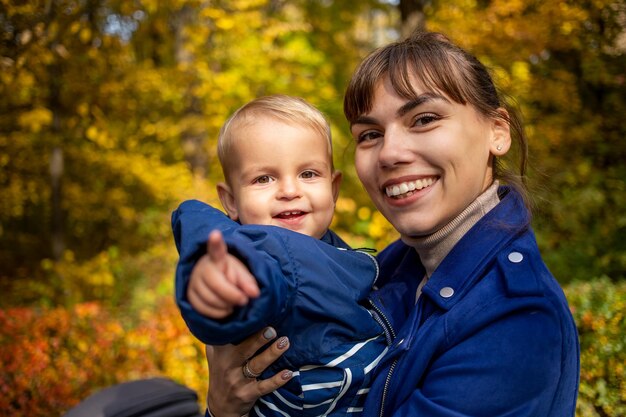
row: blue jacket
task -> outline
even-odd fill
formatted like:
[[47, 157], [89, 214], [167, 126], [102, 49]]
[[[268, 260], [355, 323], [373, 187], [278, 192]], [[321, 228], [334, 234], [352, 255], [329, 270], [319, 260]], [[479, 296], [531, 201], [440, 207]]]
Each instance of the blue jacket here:
[[529, 215], [517, 192], [502, 186], [499, 190], [500, 203], [478, 222], [457, 244], [430, 277], [416, 306], [415, 301], [416, 288], [425, 273], [415, 250], [400, 242], [392, 244], [378, 256], [381, 270], [380, 289], [372, 294], [373, 305], [388, 321], [388, 328], [395, 336], [394, 343], [377, 369], [374, 381], [365, 405], [365, 416], [459, 417], [466, 416], [484, 417], [511, 416], [561, 417], [574, 416], [579, 374], [579, 349], [577, 331], [563, 292], [542, 261], [529, 221]]
[[[176, 273], [176, 297], [182, 315], [192, 333], [204, 343], [213, 345], [238, 342], [269, 325], [275, 326], [279, 335], [289, 335], [290, 349], [263, 374], [264, 378], [286, 368], [296, 371], [292, 380], [277, 395], [272, 394], [260, 400], [251, 415], [282, 415], [272, 413], [270, 403], [295, 416], [319, 415], [332, 411], [330, 415], [342, 415], [349, 409], [359, 411], [365, 396], [356, 392], [369, 386], [371, 371], [388, 345], [383, 329], [364, 305], [378, 274], [375, 257], [363, 252], [350, 250], [340, 238], [330, 231], [320, 240], [275, 226], [241, 225], [229, 219], [221, 212], [199, 201], [186, 201], [172, 214], [172, 224], [175, 240], [180, 257]], [[230, 252], [243, 261], [256, 278], [262, 294], [224, 320], [212, 320], [194, 311], [186, 297], [186, 290], [191, 271], [197, 259], [205, 253], [208, 234], [215, 229], [221, 230]], [[331, 399], [329, 403], [303, 409], [303, 405], [316, 404]], [[312, 389], [326, 383], [326, 388]]]

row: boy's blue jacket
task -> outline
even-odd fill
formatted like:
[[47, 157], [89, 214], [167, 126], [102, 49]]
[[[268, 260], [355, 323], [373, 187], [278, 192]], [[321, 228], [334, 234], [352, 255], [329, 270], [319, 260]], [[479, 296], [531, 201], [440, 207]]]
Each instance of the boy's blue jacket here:
[[[290, 336], [290, 351], [296, 351], [303, 362], [317, 360], [321, 353], [317, 351], [309, 351], [310, 337], [315, 336], [315, 345], [319, 346], [320, 338], [327, 340], [328, 348], [339, 342], [370, 338], [382, 331], [366, 308], [354, 309], [354, 300], [365, 302], [375, 280], [377, 271], [373, 256], [350, 250], [346, 259], [348, 247], [337, 235], [329, 231], [320, 241], [279, 227], [258, 225], [242, 225], [229, 219], [220, 211], [196, 200], [183, 202], [172, 216], [173, 233], [180, 257], [176, 273], [176, 297], [183, 316], [189, 328], [203, 343], [215, 345], [238, 342], [269, 325], [276, 325], [286, 319], [301, 326], [292, 332], [295, 336]], [[244, 262], [257, 279], [262, 296], [236, 311], [227, 321], [210, 320], [193, 310], [186, 297], [186, 289], [191, 270], [201, 255], [205, 254], [208, 235], [214, 229], [220, 230], [231, 252]], [[320, 317], [334, 316], [334, 322], [320, 322]], [[330, 262], [337, 273], [333, 276], [328, 275]], [[296, 300], [305, 290], [309, 294], [305, 300]], [[299, 315], [305, 308], [309, 311], [306, 318]], [[266, 248], [258, 252], [257, 247]], [[275, 279], [278, 274], [282, 279]]]
[[[238, 342], [269, 325], [275, 326], [279, 335], [289, 335], [290, 347], [283, 356], [263, 373], [264, 378], [286, 368], [297, 371], [279, 396], [262, 398], [257, 405], [263, 411], [255, 410], [250, 415], [284, 415], [269, 409], [275, 406], [289, 408], [287, 404], [298, 404], [302, 407], [332, 399], [333, 403], [296, 411], [290, 410], [290, 415], [309, 416], [332, 411], [331, 415], [344, 415], [345, 410], [362, 405], [364, 394], [358, 392], [369, 386], [371, 370], [387, 346], [382, 328], [364, 304], [378, 275], [378, 267], [374, 257], [366, 253], [351, 250], [335, 233], [329, 232], [320, 240], [275, 226], [242, 225], [229, 219], [220, 211], [198, 201], [186, 201], [172, 214], [172, 225], [176, 244], [180, 256], [176, 273], [176, 298], [182, 315], [191, 332], [204, 343], [214, 345]], [[224, 320], [212, 320], [196, 312], [187, 300], [186, 291], [191, 271], [197, 260], [207, 252], [207, 240], [210, 230], [221, 230], [230, 252], [243, 261], [256, 278], [262, 294]], [[304, 391], [303, 386], [311, 387], [337, 382], [341, 383], [331, 390], [318, 388]], [[287, 402], [281, 399], [290, 395]]]
[[415, 300], [416, 288], [425, 273], [415, 250], [399, 241], [391, 245], [379, 255], [380, 270], [379, 289], [372, 294], [374, 305], [387, 318], [395, 336], [394, 343], [378, 367], [364, 408], [366, 416], [459, 417], [466, 416], [485, 417], [508, 416], [565, 417], [574, 416], [579, 374], [579, 352], [577, 330], [562, 291], [542, 261], [529, 221], [529, 215], [518, 193], [502, 186], [499, 190], [500, 203], [483, 217], [457, 244], [430, 277], [417, 304]]

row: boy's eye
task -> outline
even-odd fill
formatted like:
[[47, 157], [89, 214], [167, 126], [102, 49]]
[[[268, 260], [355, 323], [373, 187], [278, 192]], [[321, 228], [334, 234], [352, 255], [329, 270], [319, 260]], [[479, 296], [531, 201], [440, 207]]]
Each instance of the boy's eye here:
[[255, 179], [254, 183], [265, 184], [269, 183], [273, 180], [272, 179], [269, 175], [264, 175]]
[[313, 171], [304, 171], [303, 173], [302, 171], [301, 177], [305, 179], [308, 179], [316, 177], [318, 175]]

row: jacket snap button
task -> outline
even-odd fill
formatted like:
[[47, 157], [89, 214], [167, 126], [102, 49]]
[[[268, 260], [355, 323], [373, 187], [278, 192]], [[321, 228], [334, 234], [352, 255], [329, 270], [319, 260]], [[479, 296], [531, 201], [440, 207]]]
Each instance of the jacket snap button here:
[[439, 293], [441, 297], [445, 298], [449, 298], [453, 296], [454, 292], [453, 288], [449, 287], [442, 287]]
[[508, 260], [513, 263], [519, 263], [523, 260], [523, 256], [521, 253], [517, 252], [511, 252], [508, 256]]

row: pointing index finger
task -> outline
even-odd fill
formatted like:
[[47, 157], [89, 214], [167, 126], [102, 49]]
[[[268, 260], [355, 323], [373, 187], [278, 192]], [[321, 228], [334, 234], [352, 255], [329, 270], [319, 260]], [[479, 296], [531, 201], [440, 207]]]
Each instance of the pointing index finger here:
[[218, 230], [213, 230], [209, 235], [207, 243], [207, 252], [209, 256], [212, 261], [218, 263], [223, 261], [227, 253], [227, 247], [224, 241], [222, 233]]

